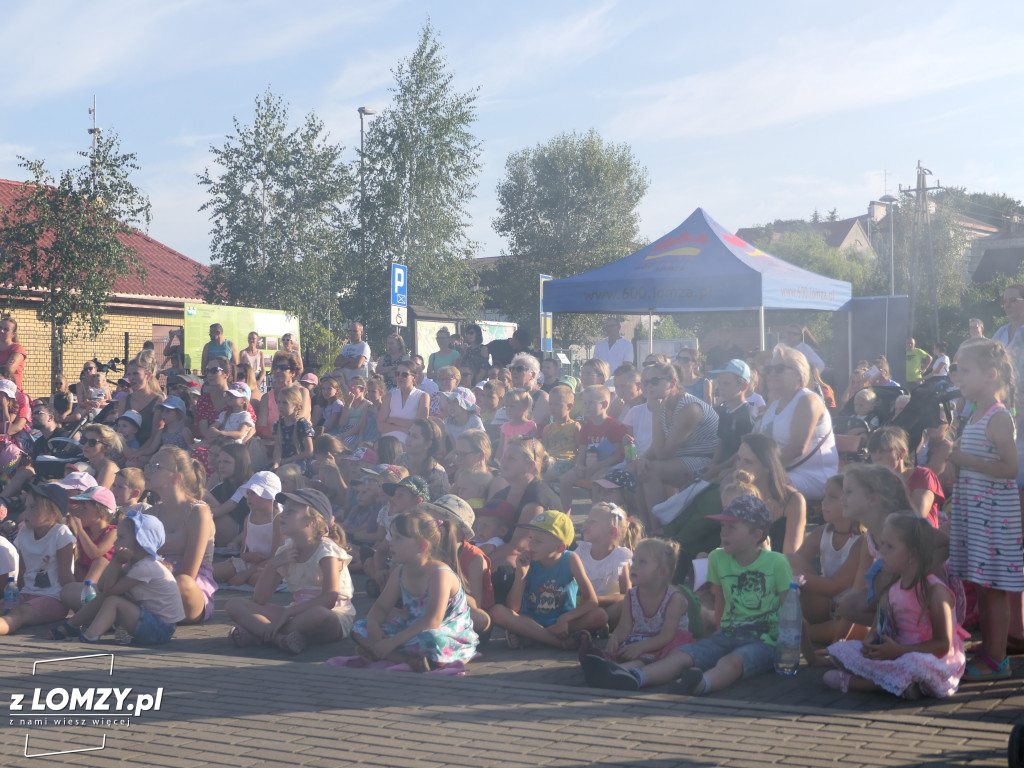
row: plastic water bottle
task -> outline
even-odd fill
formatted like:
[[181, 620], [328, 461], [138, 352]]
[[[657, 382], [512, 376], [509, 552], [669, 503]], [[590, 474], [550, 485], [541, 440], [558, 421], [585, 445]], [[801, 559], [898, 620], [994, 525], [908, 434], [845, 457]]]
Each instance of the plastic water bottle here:
[[778, 622], [778, 635], [774, 663], [777, 674], [785, 676], [792, 676], [796, 674], [799, 668], [801, 652], [802, 613], [797, 582], [792, 582], [780, 608]]
[[5, 612], [9, 612], [16, 608], [20, 601], [20, 591], [17, 586], [15, 581], [15, 577], [9, 575], [7, 584], [4, 590], [4, 604]]
[[628, 463], [628, 461], [635, 461], [637, 458], [637, 449], [634, 443], [631, 442], [626, 444], [624, 454], [625, 452], [625, 459]]
[[81, 595], [81, 603], [83, 606], [97, 597], [97, 592], [91, 580], [85, 580]]

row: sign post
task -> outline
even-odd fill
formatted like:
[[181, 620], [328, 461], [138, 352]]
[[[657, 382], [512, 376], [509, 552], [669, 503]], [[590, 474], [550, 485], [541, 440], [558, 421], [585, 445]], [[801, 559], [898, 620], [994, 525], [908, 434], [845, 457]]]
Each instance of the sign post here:
[[553, 349], [552, 313], [544, 311], [544, 283], [552, 279], [550, 275], [539, 274], [539, 321], [541, 345], [541, 353], [551, 353]]
[[408, 327], [407, 303], [408, 271], [406, 266], [397, 264], [391, 264], [391, 325], [398, 327]]

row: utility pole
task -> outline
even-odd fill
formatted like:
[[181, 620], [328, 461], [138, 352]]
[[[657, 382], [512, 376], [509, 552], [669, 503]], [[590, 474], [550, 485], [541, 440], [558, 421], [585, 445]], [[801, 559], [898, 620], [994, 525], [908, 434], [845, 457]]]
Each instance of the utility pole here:
[[936, 181], [936, 186], [932, 187], [927, 186], [927, 177], [933, 175], [930, 170], [923, 167], [919, 161], [917, 166], [916, 185], [913, 189], [900, 187], [900, 191], [915, 194], [915, 210], [912, 242], [909, 286], [910, 300], [908, 333], [914, 335], [916, 305], [921, 294], [920, 288], [915, 276], [921, 274], [922, 269], [928, 276], [928, 292], [927, 299], [931, 306], [931, 318], [935, 339], [940, 339], [938, 312], [938, 291], [931, 225], [928, 192], [941, 189], [941, 182]]

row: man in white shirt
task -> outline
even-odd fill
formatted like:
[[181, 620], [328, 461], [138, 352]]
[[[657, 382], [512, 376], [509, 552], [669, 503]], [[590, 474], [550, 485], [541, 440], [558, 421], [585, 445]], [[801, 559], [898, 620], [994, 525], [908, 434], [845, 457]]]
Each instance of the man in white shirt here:
[[825, 364], [823, 360], [814, 350], [811, 346], [804, 341], [805, 328], [793, 327], [785, 330], [785, 343], [804, 354], [805, 357], [810, 365], [817, 369], [819, 374], [824, 370]]
[[363, 339], [363, 324], [357, 321], [352, 323], [349, 330], [351, 342], [345, 345], [335, 361], [335, 369], [343, 373], [346, 379], [358, 375], [368, 379], [368, 363], [371, 352], [369, 345]]
[[620, 335], [620, 321], [613, 317], [607, 317], [604, 322], [604, 330], [607, 335], [607, 339], [601, 339], [594, 347], [594, 357], [605, 361], [609, 366], [609, 371], [613, 372], [622, 365], [634, 363], [634, 352], [631, 342]]

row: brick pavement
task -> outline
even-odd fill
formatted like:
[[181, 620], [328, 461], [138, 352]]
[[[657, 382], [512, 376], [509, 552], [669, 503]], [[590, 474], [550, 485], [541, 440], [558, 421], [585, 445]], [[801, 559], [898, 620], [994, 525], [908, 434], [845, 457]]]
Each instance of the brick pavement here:
[[[886, 766], [1006, 765], [1005, 744], [1012, 722], [1022, 722], [1024, 658], [1015, 660], [1017, 679], [985, 685], [966, 685], [952, 700], [907, 702], [873, 694], [840, 695], [823, 687], [818, 670], [804, 668], [796, 678], [764, 676], [705, 699], [687, 699], [659, 693], [620, 694], [584, 688], [572, 654], [538, 649], [509, 651], [500, 639], [492, 640], [464, 678], [344, 669], [321, 665], [325, 658], [353, 653], [351, 641], [312, 649], [293, 659], [267, 647], [237, 651], [227, 646], [223, 604], [232, 593], [222, 592], [214, 620], [205, 626], [181, 628], [173, 643], [158, 649], [99, 647], [115, 654], [114, 676], [99, 668], [106, 660], [68, 662], [32, 678], [32, 661], [96, 651], [96, 647], [44, 641], [39, 630], [0, 640], [0, 666], [5, 684], [0, 699], [9, 704], [11, 694], [56, 687], [127, 686], [147, 694], [164, 687], [160, 711], [142, 715], [127, 726], [10, 726], [11, 711], [0, 736], [0, 766], [39, 765], [112, 766], [118, 763], [160, 766], [413, 766], [641, 766], [873, 765]], [[24, 759], [25, 733], [30, 734], [30, 753], [97, 745], [106, 732], [105, 750]], [[360, 593], [356, 603], [363, 614], [370, 602]]]

